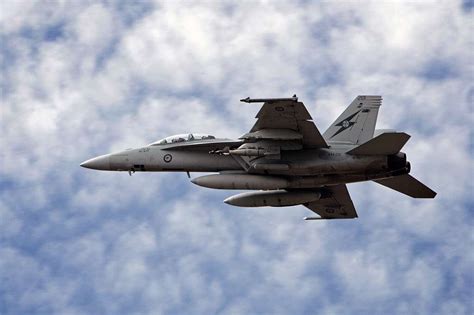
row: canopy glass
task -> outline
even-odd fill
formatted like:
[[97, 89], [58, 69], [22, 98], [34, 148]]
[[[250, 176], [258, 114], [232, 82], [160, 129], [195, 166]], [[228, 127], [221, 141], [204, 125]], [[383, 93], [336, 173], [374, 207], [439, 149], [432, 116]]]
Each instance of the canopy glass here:
[[149, 144], [150, 146], [161, 145], [183, 142], [202, 140], [216, 139], [214, 136], [205, 134], [194, 134], [190, 133], [188, 134], [181, 134], [170, 136], [165, 138]]

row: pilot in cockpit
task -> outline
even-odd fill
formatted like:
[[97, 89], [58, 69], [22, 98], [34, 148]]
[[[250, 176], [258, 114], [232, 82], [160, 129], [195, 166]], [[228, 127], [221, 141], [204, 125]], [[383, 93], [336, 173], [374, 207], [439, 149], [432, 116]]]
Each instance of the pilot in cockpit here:
[[151, 144], [150, 145], [150, 146], [161, 145], [191, 141], [202, 140], [206, 140], [217, 139], [214, 136], [205, 134], [194, 134], [190, 133], [188, 134], [181, 134], [168, 137], [155, 142]]
[[170, 141], [173, 143], [183, 142], [186, 141], [184, 138], [180, 137], [175, 137], [177, 138], [174, 138]]

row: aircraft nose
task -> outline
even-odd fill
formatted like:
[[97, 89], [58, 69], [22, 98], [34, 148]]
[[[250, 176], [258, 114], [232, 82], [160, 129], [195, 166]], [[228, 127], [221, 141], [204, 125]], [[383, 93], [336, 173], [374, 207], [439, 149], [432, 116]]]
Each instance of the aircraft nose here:
[[81, 167], [98, 170], [110, 170], [110, 156], [108, 155], [103, 155], [87, 160], [80, 164]]

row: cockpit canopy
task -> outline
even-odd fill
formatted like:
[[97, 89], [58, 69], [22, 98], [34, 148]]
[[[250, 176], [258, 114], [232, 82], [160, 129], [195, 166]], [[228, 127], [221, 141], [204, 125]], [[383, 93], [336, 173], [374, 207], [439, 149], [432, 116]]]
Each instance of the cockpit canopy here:
[[202, 140], [216, 139], [214, 136], [205, 134], [194, 134], [190, 133], [188, 134], [181, 134], [170, 136], [152, 143], [148, 145], [150, 146], [163, 145], [168, 144], [184, 142]]

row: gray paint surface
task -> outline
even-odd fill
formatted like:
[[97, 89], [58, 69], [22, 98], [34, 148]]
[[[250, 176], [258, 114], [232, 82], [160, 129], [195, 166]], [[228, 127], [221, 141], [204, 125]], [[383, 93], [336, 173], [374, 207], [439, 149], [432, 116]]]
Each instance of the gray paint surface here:
[[169, 137], [144, 147], [99, 156], [83, 162], [81, 166], [95, 170], [136, 172], [214, 172], [219, 174], [201, 176], [190, 181], [197, 185], [217, 189], [245, 189], [258, 191], [226, 198], [226, 203], [237, 206], [285, 206], [302, 204], [320, 216], [306, 219], [333, 219], [356, 218], [357, 213], [346, 187], [347, 183], [373, 181], [414, 198], [434, 198], [437, 194], [409, 174], [410, 166], [405, 153], [399, 152], [411, 136], [391, 130], [375, 130], [378, 111], [383, 99], [379, 96], [359, 95], [323, 134], [319, 132], [304, 104], [295, 96], [291, 98], [256, 99], [247, 98], [240, 101], [249, 103], [264, 102], [256, 117], [257, 121], [251, 129], [238, 140], [218, 139], [210, 135], [189, 134]]

